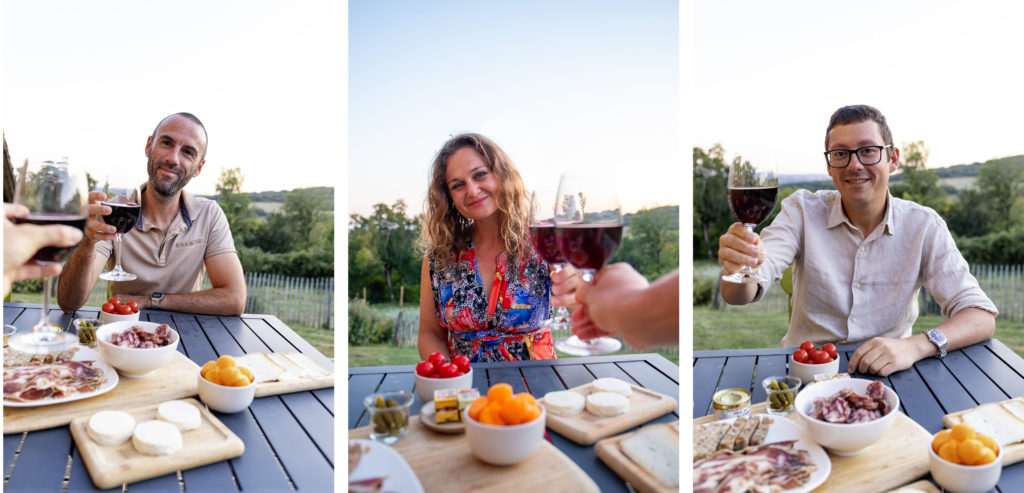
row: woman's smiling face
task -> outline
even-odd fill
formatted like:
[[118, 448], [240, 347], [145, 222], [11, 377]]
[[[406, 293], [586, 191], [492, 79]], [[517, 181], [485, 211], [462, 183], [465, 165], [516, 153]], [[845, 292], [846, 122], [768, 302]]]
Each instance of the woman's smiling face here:
[[446, 163], [445, 180], [450, 196], [458, 212], [467, 219], [478, 221], [491, 217], [498, 211], [498, 204], [499, 184], [494, 174], [479, 154], [473, 149], [469, 147], [463, 147], [450, 156]]

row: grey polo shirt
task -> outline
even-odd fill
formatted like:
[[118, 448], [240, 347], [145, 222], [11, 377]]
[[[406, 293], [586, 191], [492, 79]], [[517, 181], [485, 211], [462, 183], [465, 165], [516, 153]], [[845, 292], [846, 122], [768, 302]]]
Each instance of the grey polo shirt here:
[[[205, 260], [216, 255], [236, 252], [228, 223], [223, 211], [215, 201], [198, 197], [183, 191], [181, 197], [180, 210], [166, 231], [159, 229], [142, 214], [134, 229], [122, 237], [122, 269], [139, 277], [135, 281], [111, 282], [112, 292], [142, 295], [148, 295], [155, 291], [167, 293], [187, 293], [199, 290], [205, 273]], [[96, 244], [96, 262], [113, 267], [112, 242], [104, 241]]]
[[818, 344], [825, 341], [859, 343], [877, 336], [896, 338], [908, 337], [918, 314], [917, 293], [922, 286], [934, 297], [947, 318], [968, 307], [977, 307], [997, 315], [997, 309], [970, 273], [968, 264], [959, 252], [943, 219], [933, 210], [915, 203], [889, 196], [883, 222], [866, 236], [853, 225], [843, 211], [838, 190], [813, 191], [799, 190], [784, 200], [779, 215], [761, 234], [767, 257], [758, 270], [758, 299], [793, 264], [793, 308], [788, 331], [782, 342], [782, 347], [794, 347], [807, 339]]

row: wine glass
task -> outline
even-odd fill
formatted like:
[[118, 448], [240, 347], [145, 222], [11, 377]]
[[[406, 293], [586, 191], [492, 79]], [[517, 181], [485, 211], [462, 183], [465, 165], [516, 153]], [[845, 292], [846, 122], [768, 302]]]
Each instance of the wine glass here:
[[[64, 160], [30, 162], [26, 160], [17, 183], [15, 202], [29, 208], [29, 216], [12, 219], [17, 223], [29, 223], [39, 225], [61, 224], [74, 227], [80, 230], [84, 229], [87, 219], [88, 190], [84, 174]], [[48, 315], [51, 278], [45, 277], [43, 283], [43, 300], [40, 321], [28, 332], [14, 335], [9, 341], [9, 346], [20, 352], [34, 354], [44, 354], [62, 351], [78, 343], [77, 336], [62, 331], [60, 327], [49, 323]], [[38, 264], [49, 264], [58, 263], [66, 259], [76, 247], [65, 247], [47, 246], [36, 252], [32, 261]]]
[[[559, 246], [565, 259], [581, 271], [584, 282], [592, 282], [594, 272], [602, 267], [613, 255], [621, 241], [622, 231], [622, 219], [621, 208], [615, 189], [613, 177], [598, 175], [564, 175], [560, 178], [555, 207], [555, 230]], [[599, 337], [585, 341], [574, 335], [556, 340], [556, 348], [566, 353], [581, 356], [615, 353], [621, 348], [621, 342], [611, 337]]]
[[109, 180], [99, 189], [108, 196], [101, 204], [111, 207], [112, 211], [109, 215], [102, 216], [106, 223], [116, 227], [116, 235], [113, 245], [115, 264], [114, 269], [100, 274], [98, 278], [110, 281], [129, 281], [137, 279], [136, 275], [124, 271], [121, 265], [121, 254], [122, 236], [132, 230], [139, 218], [141, 210], [141, 195], [136, 183], [121, 178], [113, 182]]
[[[552, 266], [555, 272], [560, 272], [564, 266], [566, 261], [559, 247], [555, 232], [554, 211], [554, 201], [556, 197], [556, 190], [538, 190], [531, 193], [530, 210], [530, 237], [535, 250], [541, 258]], [[563, 306], [556, 306], [553, 316], [540, 322], [539, 326], [557, 330], [568, 329], [571, 323], [568, 309]]]
[[[776, 204], [778, 189], [778, 174], [776, 162], [771, 156], [751, 154], [736, 154], [730, 166], [728, 185], [730, 207], [736, 216], [749, 231], [753, 232], [755, 227], [769, 217]], [[734, 283], [745, 283], [754, 282], [753, 272], [747, 264], [741, 270], [730, 275], [723, 275], [721, 280]]]

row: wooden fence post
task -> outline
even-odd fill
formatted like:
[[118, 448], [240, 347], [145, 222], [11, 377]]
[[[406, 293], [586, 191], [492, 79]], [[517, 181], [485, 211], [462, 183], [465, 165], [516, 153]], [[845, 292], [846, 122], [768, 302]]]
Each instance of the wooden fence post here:
[[403, 307], [404, 303], [404, 285], [400, 285], [400, 297], [399, 304], [400, 308]]
[[365, 285], [362, 290], [363, 296], [363, 298], [362, 302], [365, 307], [367, 303], [367, 293]]

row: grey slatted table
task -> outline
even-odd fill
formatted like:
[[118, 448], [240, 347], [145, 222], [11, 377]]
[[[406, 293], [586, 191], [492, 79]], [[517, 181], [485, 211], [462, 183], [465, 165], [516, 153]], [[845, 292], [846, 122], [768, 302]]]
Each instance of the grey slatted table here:
[[[245, 443], [245, 453], [239, 457], [180, 472], [181, 484], [176, 473], [126, 485], [128, 492], [169, 491], [207, 491], [283, 491], [322, 492], [333, 490], [334, 470], [334, 388], [257, 398], [246, 411], [233, 414], [213, 413]], [[142, 310], [139, 319], [171, 324], [181, 335], [178, 351], [200, 365], [223, 354], [236, 355], [252, 352], [275, 352], [294, 351], [307, 354], [330, 369], [334, 364], [274, 315], [243, 314], [239, 317], [198, 315], [175, 312]], [[51, 429], [3, 435], [4, 492], [86, 492], [98, 490], [92, 482], [67, 425]], [[39, 320], [41, 304], [4, 303], [4, 322], [28, 331]], [[63, 314], [55, 305], [50, 311], [51, 322], [67, 327], [73, 318], [97, 318], [99, 309], [87, 307], [73, 314]], [[122, 491], [117, 487], [106, 491]]]
[[[539, 360], [508, 363], [473, 363], [474, 374], [472, 386], [484, 393], [492, 385], [502, 382], [510, 383], [516, 392], [528, 392], [538, 398], [551, 391], [567, 389], [588, 383], [599, 377], [615, 377], [678, 399], [679, 389], [679, 367], [659, 354], [629, 354], [553, 360]], [[406, 390], [414, 394], [415, 366], [388, 366], [349, 368], [348, 402], [349, 430], [368, 425], [368, 418], [362, 403], [364, 396], [384, 390]], [[585, 471], [604, 492], [625, 492], [629, 490], [624, 481], [598, 458], [593, 446], [580, 446], [548, 428], [546, 435], [550, 442]], [[674, 411], [655, 419], [648, 423], [679, 421], [678, 408]], [[411, 409], [412, 414], [418, 414], [422, 403], [416, 396]]]
[[[1004, 400], [1024, 395], [1024, 360], [999, 340], [993, 339], [951, 352], [943, 359], [927, 358], [917, 362], [912, 368], [884, 377], [874, 375], [856, 374], [850, 376], [880, 381], [896, 391], [900, 398], [902, 412], [933, 434], [943, 429], [942, 418], [947, 414], [975, 407], [980, 404]], [[786, 374], [789, 358], [796, 348], [774, 348], [768, 349], [704, 351], [695, 351], [693, 361], [693, 417], [699, 417], [712, 413], [712, 396], [717, 389], [742, 388], [751, 392], [752, 404], [766, 401], [766, 395], [760, 384], [761, 379], [768, 376]], [[1024, 480], [1024, 462], [1004, 467], [996, 491], [1007, 493], [1021, 491]], [[858, 346], [839, 346], [840, 363], [839, 372], [847, 372], [849, 358]]]

